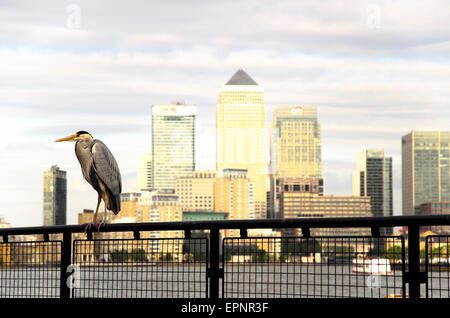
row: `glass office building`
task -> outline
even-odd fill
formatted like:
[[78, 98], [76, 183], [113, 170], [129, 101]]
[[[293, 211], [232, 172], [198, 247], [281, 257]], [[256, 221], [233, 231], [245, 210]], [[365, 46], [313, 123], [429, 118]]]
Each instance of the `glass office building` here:
[[275, 106], [274, 111], [271, 133], [271, 174], [275, 175], [279, 178], [322, 178], [321, 149], [321, 131], [317, 116], [317, 107], [313, 106], [303, 106], [294, 105], [290, 106]]
[[293, 179], [310, 181], [320, 184], [320, 195], [323, 195], [322, 161], [321, 158], [321, 130], [317, 114], [317, 106], [312, 106], [289, 105], [287, 106], [274, 106], [273, 119], [271, 130], [271, 135], [270, 150], [271, 154], [270, 163], [270, 192], [268, 196], [268, 211], [267, 213], [270, 218], [280, 218], [280, 192], [279, 188], [281, 180]]
[[374, 216], [393, 216], [393, 199], [392, 176], [392, 157], [386, 157], [383, 149], [362, 150], [358, 155], [356, 169], [353, 174], [353, 195], [358, 196], [367, 196], [371, 197], [371, 201], [372, 211]]
[[152, 181], [154, 189], [175, 189], [175, 178], [190, 177], [195, 169], [194, 134], [196, 107], [191, 105], [177, 104], [171, 105], [153, 105], [152, 110]]
[[450, 201], [450, 189], [449, 146], [450, 132], [423, 132], [413, 131], [402, 137], [402, 209], [403, 215], [418, 215], [422, 204], [435, 201]]
[[66, 171], [60, 170], [58, 166], [54, 165], [48, 171], [44, 171], [43, 178], [43, 226], [62, 225], [66, 225], [67, 207], [67, 186]]

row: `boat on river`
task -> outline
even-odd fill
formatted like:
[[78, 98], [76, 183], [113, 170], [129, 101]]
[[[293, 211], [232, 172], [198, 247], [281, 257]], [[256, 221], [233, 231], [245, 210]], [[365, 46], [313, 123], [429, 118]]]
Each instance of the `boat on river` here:
[[352, 262], [352, 272], [357, 274], [380, 275], [391, 275], [392, 273], [390, 264], [389, 259], [381, 258], [355, 258]]

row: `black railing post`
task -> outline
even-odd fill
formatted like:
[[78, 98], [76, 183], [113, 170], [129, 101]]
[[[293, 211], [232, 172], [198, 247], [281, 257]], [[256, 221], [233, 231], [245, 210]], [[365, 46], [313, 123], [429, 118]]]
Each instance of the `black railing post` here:
[[60, 298], [65, 299], [70, 298], [70, 293], [71, 289], [67, 281], [71, 274], [67, 272], [68, 269], [71, 264], [71, 253], [72, 237], [71, 232], [65, 231], [63, 234], [62, 247], [61, 245], [60, 278]]
[[420, 270], [420, 246], [419, 225], [409, 225], [408, 228], [408, 272], [407, 281], [409, 285], [409, 298], [413, 300], [420, 299], [420, 288], [423, 281], [423, 276]]
[[220, 238], [219, 229], [214, 228], [210, 230], [210, 259], [209, 278], [210, 286], [209, 284], [210, 296], [211, 299], [219, 299], [219, 290], [220, 268], [219, 266], [220, 262]]

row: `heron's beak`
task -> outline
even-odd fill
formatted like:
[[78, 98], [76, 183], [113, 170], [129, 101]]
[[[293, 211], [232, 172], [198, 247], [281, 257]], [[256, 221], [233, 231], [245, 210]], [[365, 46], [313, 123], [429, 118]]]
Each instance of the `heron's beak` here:
[[70, 141], [74, 141], [77, 136], [77, 134], [74, 134], [70, 135], [66, 137], [56, 140], [55, 141], [55, 142]]

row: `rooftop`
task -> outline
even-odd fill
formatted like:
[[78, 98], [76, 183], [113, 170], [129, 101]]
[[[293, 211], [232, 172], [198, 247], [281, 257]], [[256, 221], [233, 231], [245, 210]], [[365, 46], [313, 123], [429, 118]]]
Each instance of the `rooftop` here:
[[240, 69], [231, 77], [231, 79], [224, 85], [258, 85], [244, 70]]

